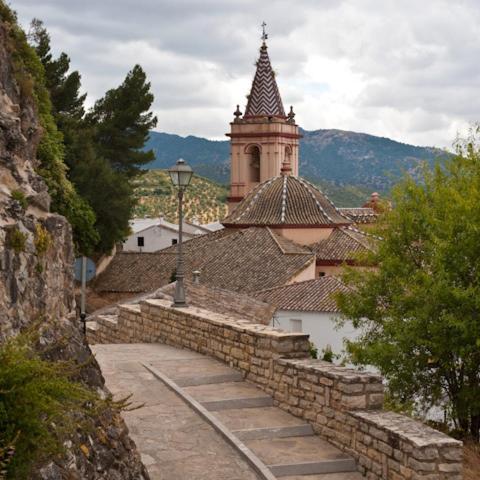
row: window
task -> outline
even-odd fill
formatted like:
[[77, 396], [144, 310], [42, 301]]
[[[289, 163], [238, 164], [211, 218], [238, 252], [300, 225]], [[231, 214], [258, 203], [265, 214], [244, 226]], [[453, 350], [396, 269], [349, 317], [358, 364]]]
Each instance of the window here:
[[175, 238], [173, 238], [172, 241], [172, 245], [174, 245], [178, 243], [178, 240]]
[[318, 274], [319, 277], [322, 277], [326, 275], [324, 271], [319, 271]]
[[300, 319], [290, 319], [290, 331], [293, 332], [302, 332], [302, 320]]
[[250, 182], [256, 183], [260, 182], [260, 151], [258, 146], [253, 146], [248, 149], [249, 161], [249, 177]]
[[144, 238], [143, 236], [141, 237], [137, 237], [137, 246], [140, 247], [144, 247]]

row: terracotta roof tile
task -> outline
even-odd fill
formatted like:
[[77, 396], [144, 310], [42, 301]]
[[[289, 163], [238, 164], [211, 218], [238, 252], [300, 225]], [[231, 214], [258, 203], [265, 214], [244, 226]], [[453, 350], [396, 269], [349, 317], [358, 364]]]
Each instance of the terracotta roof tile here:
[[253, 225], [277, 226], [288, 225], [326, 226], [351, 224], [351, 220], [344, 216], [324, 194], [316, 187], [301, 177], [289, 176], [278, 176], [263, 182], [251, 191], [237, 206], [231, 214], [224, 219], [222, 223], [227, 226], [240, 225], [240, 226]]
[[300, 311], [331, 312], [339, 312], [333, 295], [338, 292], [348, 292], [348, 288], [338, 279], [332, 276], [326, 276], [318, 279], [310, 280], [264, 290], [254, 294], [254, 297], [263, 301], [271, 304], [282, 310]]
[[[285, 284], [314, 261], [314, 254], [307, 249], [293, 244], [288, 244], [288, 252], [280, 246], [277, 236], [267, 228], [250, 228], [242, 230], [230, 231], [223, 230], [191, 239], [184, 243], [186, 277], [190, 279], [194, 270], [201, 271], [201, 283], [229, 290], [246, 293]], [[93, 287], [96, 291], [137, 293], [153, 291], [169, 283], [175, 268], [176, 250], [173, 246], [155, 253], [123, 252], [118, 253], [107, 268], [94, 283]]]
[[341, 262], [354, 259], [356, 254], [369, 251], [374, 251], [377, 240], [373, 237], [363, 233], [358, 230], [351, 227], [335, 228], [329, 237], [310, 246], [316, 255], [317, 263], [324, 261], [336, 261]]

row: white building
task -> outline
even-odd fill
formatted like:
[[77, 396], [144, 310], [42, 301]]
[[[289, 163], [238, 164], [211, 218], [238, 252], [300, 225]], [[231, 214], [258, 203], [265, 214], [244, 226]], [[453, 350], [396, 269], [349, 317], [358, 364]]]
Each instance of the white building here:
[[306, 333], [310, 335], [310, 339], [318, 349], [319, 357], [323, 356], [321, 351], [330, 347], [334, 354], [340, 354], [344, 349], [344, 339], [354, 340], [359, 334], [348, 320], [341, 328], [337, 326], [336, 320], [340, 319], [340, 314], [333, 296], [336, 292], [349, 290], [338, 278], [331, 276], [327, 276], [261, 291], [254, 296], [278, 308], [272, 320], [272, 325], [287, 331]]
[[[134, 219], [129, 223], [132, 231], [131, 235], [123, 242], [123, 251], [150, 252], [154, 252], [170, 246], [178, 242], [178, 225], [167, 221], [161, 217], [157, 218]], [[183, 236], [184, 240], [190, 239], [197, 235], [202, 235], [210, 232], [210, 230], [200, 225], [195, 225], [184, 221], [183, 226]]]

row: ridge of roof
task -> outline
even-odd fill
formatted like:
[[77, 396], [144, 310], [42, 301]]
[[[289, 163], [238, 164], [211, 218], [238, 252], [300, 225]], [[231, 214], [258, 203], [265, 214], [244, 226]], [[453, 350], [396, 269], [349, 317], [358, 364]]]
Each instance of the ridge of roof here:
[[[309, 255], [312, 253], [311, 250], [300, 245], [295, 242], [275, 233], [269, 227], [265, 227], [270, 234], [282, 253], [285, 255]], [[285, 246], [290, 246], [296, 249], [295, 251], [287, 251]]]
[[351, 221], [347, 216], [343, 214], [340, 210], [333, 202], [328, 196], [327, 194], [323, 192], [320, 188], [314, 185], [310, 182], [302, 177], [298, 177], [298, 178], [310, 187], [320, 192], [323, 196], [336, 211], [338, 214], [344, 218], [350, 223]]
[[364, 247], [369, 250], [373, 251], [372, 247], [368, 243], [363, 241], [364, 240], [354, 236], [351, 232], [354, 232], [362, 237], [368, 237], [368, 235], [361, 231], [357, 229], [346, 227], [340, 229], [347, 235], [355, 241], [359, 243]]

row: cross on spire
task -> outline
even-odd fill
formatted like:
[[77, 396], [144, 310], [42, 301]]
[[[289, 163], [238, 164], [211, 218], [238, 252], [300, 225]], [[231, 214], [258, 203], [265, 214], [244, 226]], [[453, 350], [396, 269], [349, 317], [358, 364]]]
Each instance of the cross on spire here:
[[265, 28], [267, 24], [264, 20], [262, 24], [261, 23], [262, 31], [262, 37], [261, 37], [264, 43], [268, 38], [268, 33], [267, 35], [266, 30]]

